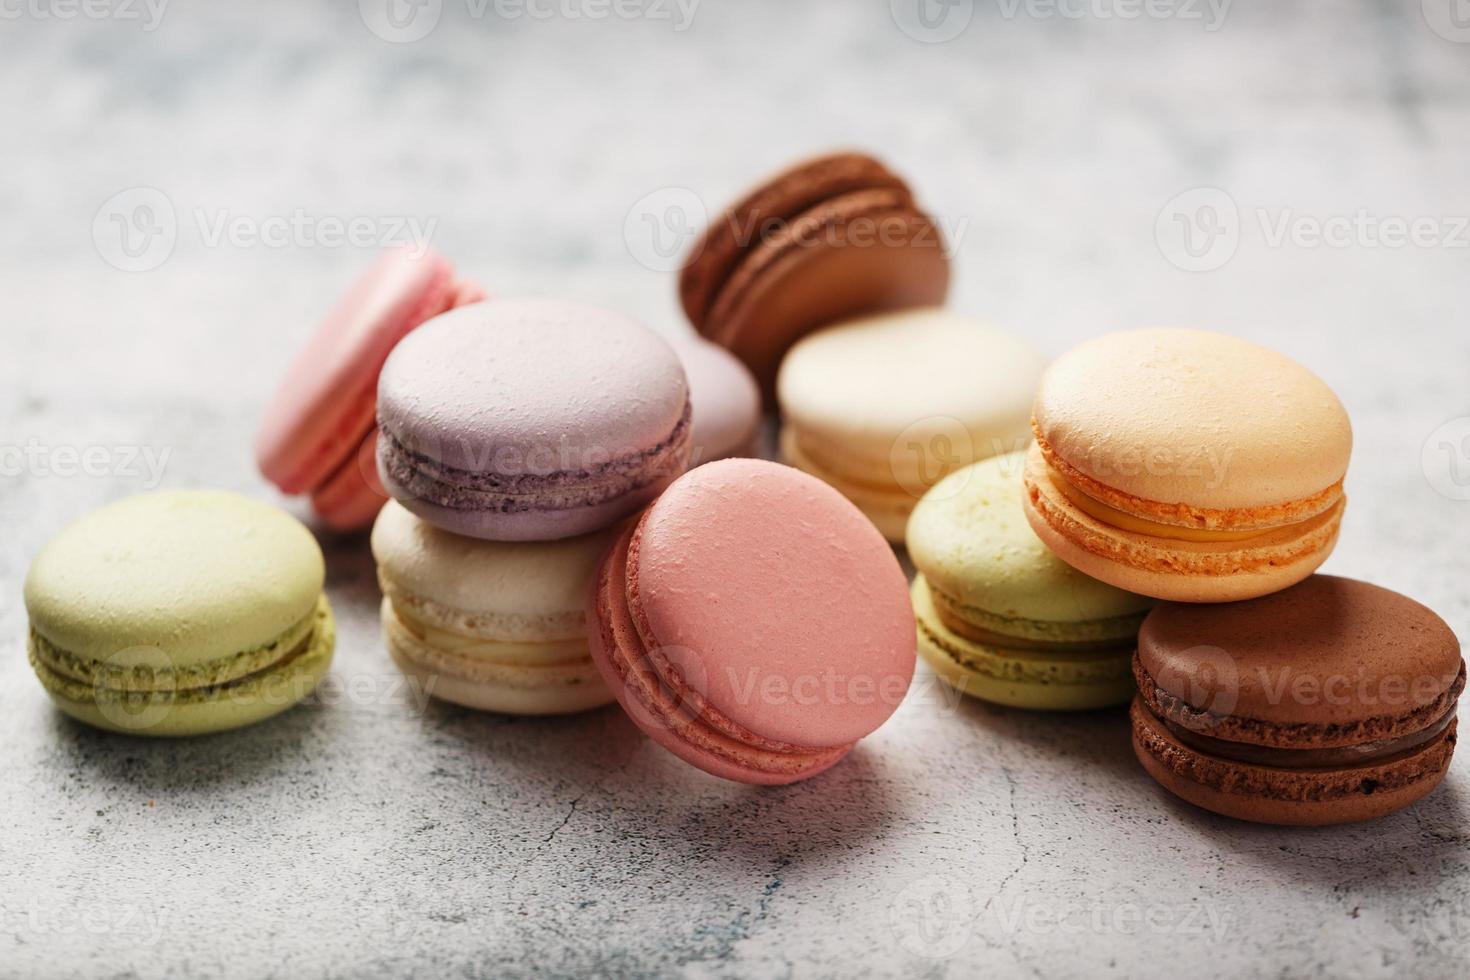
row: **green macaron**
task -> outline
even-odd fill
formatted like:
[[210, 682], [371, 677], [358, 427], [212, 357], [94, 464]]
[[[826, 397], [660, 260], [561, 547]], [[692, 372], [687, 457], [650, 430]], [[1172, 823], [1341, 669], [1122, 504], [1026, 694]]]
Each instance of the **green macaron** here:
[[319, 546], [304, 525], [276, 508], [230, 493], [214, 491], [173, 491], [135, 496], [93, 511], [59, 532], [34, 559], [23, 590], [30, 623], [28, 651], [32, 668], [56, 704], [74, 718], [103, 729], [148, 736], [188, 736], [235, 728], [268, 718], [297, 703], [314, 689], [330, 664], [335, 642], [335, 622], [323, 592], [324, 564]]
[[907, 548], [919, 573], [912, 587], [921, 654], [942, 679], [966, 694], [1010, 706], [1046, 710], [1081, 710], [1126, 703], [1135, 689], [1130, 665], [1139, 627], [1153, 601], [1088, 578], [1053, 555], [1030, 528], [1023, 511], [1023, 451], [989, 459], [956, 471], [934, 486], [916, 506], [907, 528]]

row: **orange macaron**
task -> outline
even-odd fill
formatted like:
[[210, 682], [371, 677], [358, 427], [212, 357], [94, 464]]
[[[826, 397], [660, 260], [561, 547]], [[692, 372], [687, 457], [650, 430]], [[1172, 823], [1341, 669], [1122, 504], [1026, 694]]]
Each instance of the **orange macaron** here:
[[1109, 334], [1078, 347], [1055, 362], [1043, 376], [1031, 421], [1036, 438], [1025, 467], [1027, 517], [1039, 536], [1060, 557], [1083, 572], [1117, 587], [1156, 598], [1189, 602], [1220, 602], [1254, 598], [1286, 588], [1312, 574], [1334, 548], [1346, 500], [1343, 487], [1352, 445], [1351, 423], [1339, 399], [1321, 379], [1286, 356], [1238, 338], [1198, 330], [1146, 329]]

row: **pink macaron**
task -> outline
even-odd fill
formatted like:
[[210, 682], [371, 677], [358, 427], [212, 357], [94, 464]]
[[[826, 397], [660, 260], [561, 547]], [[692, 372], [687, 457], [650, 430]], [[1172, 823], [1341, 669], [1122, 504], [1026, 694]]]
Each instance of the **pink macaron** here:
[[887, 542], [861, 512], [828, 485], [793, 468], [762, 460], [731, 459], [700, 466], [674, 482], [612, 546], [593, 582], [588, 614], [593, 661], [636, 725], [680, 758], [716, 776], [750, 784], [784, 784], [808, 778], [835, 764], [891, 715], [908, 691], [916, 659], [916, 630], [905, 577]]
[[543, 299], [499, 299], [442, 315], [402, 341], [385, 364], [379, 382], [378, 472], [388, 493], [423, 520], [456, 534], [501, 541], [553, 540], [600, 530], [639, 510], [687, 468], [691, 405], [685, 372], [669, 343], [626, 316], [594, 307]]
[[422, 323], [447, 311], [485, 298], [480, 287], [457, 278], [450, 262], [435, 252], [404, 247], [387, 250], [351, 287], [290, 364], [286, 377], [269, 404], [255, 439], [255, 453], [260, 472], [286, 494], [310, 494], [313, 509], [325, 525], [342, 532], [368, 528], [386, 498], [372, 463], [376, 440], [375, 401], [379, 372], [395, 344]]

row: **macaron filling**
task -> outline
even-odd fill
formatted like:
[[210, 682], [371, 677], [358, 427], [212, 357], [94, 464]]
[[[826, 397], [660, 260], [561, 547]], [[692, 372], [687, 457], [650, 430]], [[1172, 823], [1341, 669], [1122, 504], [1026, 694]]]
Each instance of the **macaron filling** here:
[[472, 682], [538, 691], [555, 684], [600, 684], [599, 678], [589, 655], [585, 638], [533, 642], [500, 640], [447, 629], [418, 619], [390, 598], [385, 598], [382, 613], [390, 640], [390, 651], [434, 672]]
[[548, 445], [538, 452], [515, 451], [505, 454], [526, 465], [496, 469], [495, 462], [501, 453], [491, 446], [481, 454], [488, 466], [472, 469], [448, 465], [401, 442], [387, 426], [381, 428], [379, 459], [390, 478], [411, 495], [447, 510], [507, 513], [575, 509], [609, 502], [677, 475], [687, 461], [691, 413], [688, 399], [674, 429], [654, 447], [646, 450], [622, 450], [611, 453], [606, 461], [586, 468], [560, 469], [542, 463], [560, 459], [559, 449]]
[[1215, 708], [1198, 708], [1160, 686], [1135, 654], [1132, 667], [1140, 691], [1139, 708], [1188, 748], [1223, 758], [1281, 768], [1335, 768], [1387, 761], [1433, 740], [1455, 721], [1458, 699], [1466, 684], [1466, 671], [1463, 662], [1450, 685], [1435, 698], [1401, 714], [1371, 717], [1352, 723], [1309, 725], [1303, 723], [1283, 724], [1226, 712]]
[[1161, 502], [1129, 494], [1091, 478], [1061, 458], [1045, 441], [1033, 420], [1033, 427], [1046, 472], [1054, 488], [1076, 507], [1100, 523], [1136, 534], [1181, 541], [1204, 543], [1245, 541], [1268, 533], [1308, 525], [1315, 518], [1333, 510], [1344, 500], [1342, 479], [1310, 497], [1270, 506], [1228, 509], [1194, 507], [1185, 502]]
[[230, 698], [281, 697], [281, 704], [293, 704], [309, 693], [309, 689], [275, 692], [275, 685], [289, 683], [296, 667], [304, 661], [331, 654], [336, 629], [326, 597], [322, 595], [312, 613], [276, 641], [235, 656], [181, 668], [146, 663], [130, 666], [105, 665], [58, 649], [32, 629], [28, 653], [31, 665], [47, 689], [58, 696], [77, 703], [93, 703], [103, 700], [125, 704], [192, 703]]
[[[936, 651], [967, 672], [1014, 684], [1126, 686], [1125, 697], [1130, 695], [1132, 687], [1129, 665], [1137, 628], [1134, 616], [1098, 621], [1088, 625], [1103, 626], [1095, 638], [1072, 641], [1057, 639], [1059, 632], [1074, 624], [1040, 624], [1053, 639], [1049, 641], [993, 633], [994, 639], [986, 638], [986, 631], [965, 622], [959, 630], [950, 624], [963, 622], [947, 617], [941, 604], [947, 601], [921, 573], [911, 588], [921, 646]], [[1132, 635], [1124, 632], [1132, 621]]]
[[929, 581], [929, 592], [939, 619], [950, 631], [974, 642], [1023, 650], [1052, 651], [1077, 651], [1098, 650], [1110, 652], [1122, 648], [1131, 653], [1140, 626], [1148, 610], [1123, 616], [1077, 621], [1046, 621], [995, 614], [965, 603], [937, 588]]
[[1388, 762], [1404, 757], [1435, 739], [1457, 720], [1454, 706], [1426, 729], [1398, 737], [1329, 748], [1294, 749], [1237, 742], [1198, 733], [1154, 715], [1155, 719], [1188, 748], [1217, 757], [1259, 766], [1298, 770], [1321, 769], [1339, 769]]
[[790, 775], [820, 769], [838, 760], [850, 750], [851, 744], [828, 747], [808, 747], [764, 738], [731, 721], [686, 683], [684, 676], [652, 634], [639, 602], [637, 579], [638, 541], [647, 515], [619, 539], [609, 560], [603, 563], [597, 584], [596, 607], [603, 634], [603, 649], [625, 692], [635, 698], [644, 716], [674, 737], [737, 766], [771, 774]]

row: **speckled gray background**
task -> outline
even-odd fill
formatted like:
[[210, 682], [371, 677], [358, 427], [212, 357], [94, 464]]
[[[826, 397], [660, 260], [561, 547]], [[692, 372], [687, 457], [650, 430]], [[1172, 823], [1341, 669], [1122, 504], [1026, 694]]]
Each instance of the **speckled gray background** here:
[[[718, 976], [1465, 976], [1470, 967], [1470, 760], [1422, 805], [1368, 826], [1291, 832], [1230, 823], [1178, 805], [1144, 778], [1130, 755], [1122, 713], [1046, 718], [947, 700], [925, 676], [902, 711], [840, 767], [806, 784], [768, 791], [720, 783], [676, 762], [611, 709], [560, 721], [517, 720], [413, 703], [397, 685], [376, 631], [377, 592], [363, 541], [324, 539], [342, 634], [333, 682], [313, 703], [256, 729], [197, 741], [157, 743], [96, 735], [55, 714], [24, 664], [20, 583], [30, 555], [69, 518], [154, 482], [126, 453], [167, 453], [161, 484], [222, 486], [278, 500], [254, 473], [248, 449], [255, 420], [290, 351], [368, 255], [323, 239], [321, 220], [435, 221], [434, 244], [495, 290], [560, 294], [629, 309], [664, 330], [682, 329], [660, 255], [690, 222], [772, 166], [834, 144], [874, 148], [907, 174], [957, 242], [954, 305], [1022, 331], [1050, 354], [1111, 327], [1156, 323], [1206, 325], [1264, 341], [1307, 362], [1343, 394], [1358, 431], [1347, 526], [1330, 568], [1419, 596], [1469, 636], [1470, 485], [1470, 235], [1453, 220], [1470, 213], [1470, 42], [1438, 1], [1241, 2], [1128, 20], [1129, 0], [956, 0], [915, 21], [908, 0], [703, 0], [686, 26], [668, 3], [639, 18], [595, 18], [598, 0], [564, 0], [567, 14], [537, 21], [513, 3], [431, 0], [394, 35], [376, 3], [178, 3], [152, 24], [145, 6], [99, 6], [62, 21], [68, 0], [23, 0], [0, 18], [0, 311], [0, 465], [0, 974], [20, 976], [655, 975]], [[296, 214], [303, 227], [270, 245], [213, 236], [222, 218], [247, 231]], [[1175, 213], [1223, 232], [1192, 273]], [[1418, 217], [1433, 241], [1387, 248], [1373, 230]], [[1312, 223], [1363, 213], [1345, 244], [1312, 245]], [[177, 231], [127, 255], [116, 221]], [[70, 451], [92, 448], [93, 474], [66, 475]], [[1283, 214], [1298, 240], [1274, 241]]]

